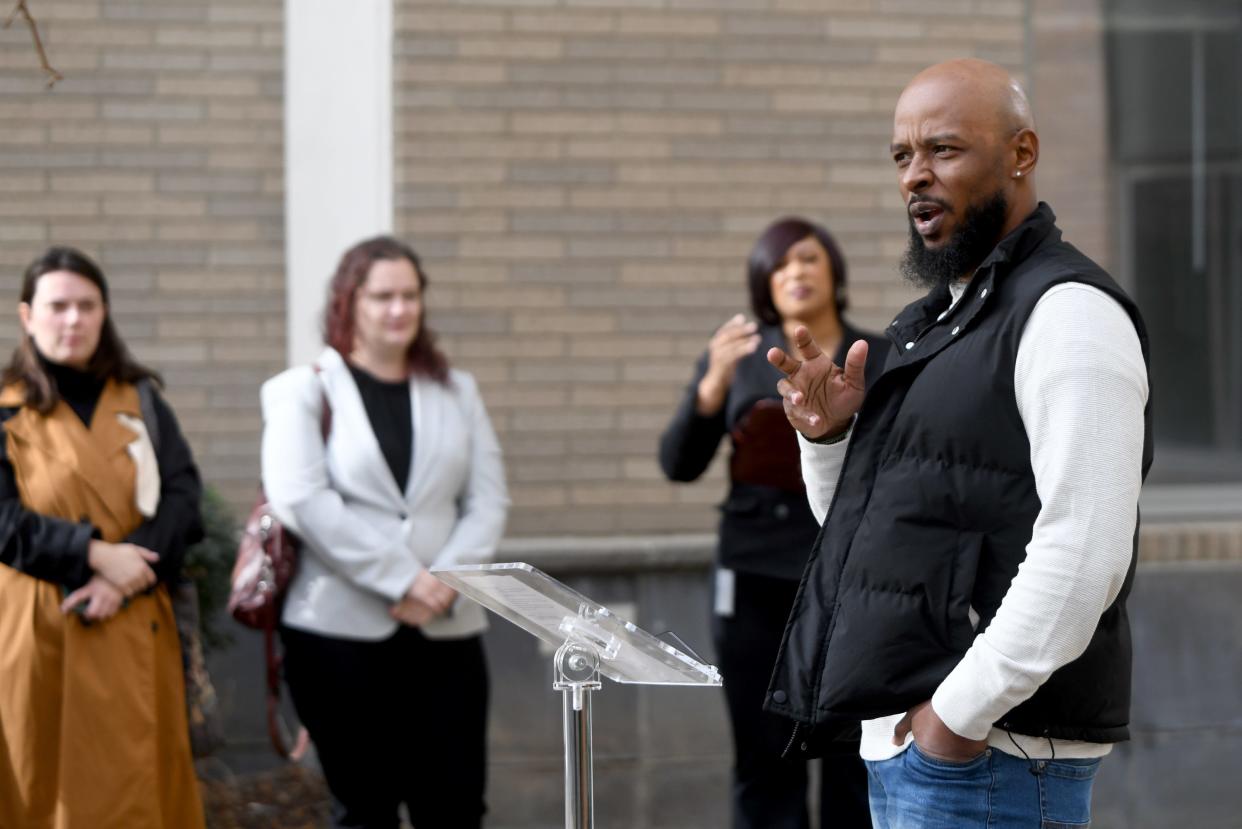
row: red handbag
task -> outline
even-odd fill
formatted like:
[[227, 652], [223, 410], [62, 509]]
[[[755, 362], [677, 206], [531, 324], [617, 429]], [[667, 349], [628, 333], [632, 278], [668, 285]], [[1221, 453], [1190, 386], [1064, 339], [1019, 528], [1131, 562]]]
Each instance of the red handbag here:
[[[297, 569], [300, 542], [294, 534], [286, 530], [272, 510], [265, 493], [260, 485], [259, 495], [247, 519], [239, 543], [232, 573], [228, 610], [239, 623], [263, 632], [266, 673], [268, 736], [278, 756], [298, 760], [309, 744], [306, 729], [300, 729], [293, 749], [286, 748], [288, 729], [281, 723], [279, 707], [282, 658], [276, 648], [275, 635], [288, 585]], [[332, 411], [325, 395], [322, 402], [321, 435], [326, 444], [331, 429]], [[316, 375], [321, 370], [315, 365]]]
[[272, 511], [261, 487], [259, 494], [246, 522], [239, 544], [232, 574], [228, 610], [237, 621], [251, 629], [266, 630], [276, 627], [287, 588], [297, 566], [299, 541], [292, 533], [288, 533]]

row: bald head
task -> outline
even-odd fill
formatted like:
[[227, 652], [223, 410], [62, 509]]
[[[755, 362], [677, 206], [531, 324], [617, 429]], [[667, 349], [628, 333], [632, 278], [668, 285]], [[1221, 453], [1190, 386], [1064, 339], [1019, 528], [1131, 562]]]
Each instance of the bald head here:
[[1028, 98], [1020, 85], [1005, 69], [996, 64], [975, 58], [964, 58], [944, 62], [925, 69], [913, 78], [902, 94], [902, 101], [908, 96], [947, 96], [958, 100], [963, 108], [976, 118], [991, 121], [999, 132], [1006, 137], [1023, 129], [1035, 129]]

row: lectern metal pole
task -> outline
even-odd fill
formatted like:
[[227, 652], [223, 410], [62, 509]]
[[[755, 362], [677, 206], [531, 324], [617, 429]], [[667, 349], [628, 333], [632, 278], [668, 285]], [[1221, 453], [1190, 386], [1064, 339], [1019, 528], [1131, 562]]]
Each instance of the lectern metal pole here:
[[554, 688], [563, 692], [563, 731], [565, 750], [565, 829], [594, 829], [592, 724], [591, 713], [592, 692], [600, 688], [598, 669], [599, 655], [595, 648], [571, 639], [563, 644], [556, 653], [554, 667]]
[[592, 719], [591, 707], [592, 689], [576, 684], [562, 689], [565, 756], [565, 829], [594, 829]]

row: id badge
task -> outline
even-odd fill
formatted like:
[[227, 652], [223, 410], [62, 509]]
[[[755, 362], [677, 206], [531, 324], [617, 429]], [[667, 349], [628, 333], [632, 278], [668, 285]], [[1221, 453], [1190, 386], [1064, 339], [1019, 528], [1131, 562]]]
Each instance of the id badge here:
[[734, 614], [735, 588], [735, 574], [733, 570], [718, 567], [715, 571], [714, 611], [716, 615], [730, 619]]

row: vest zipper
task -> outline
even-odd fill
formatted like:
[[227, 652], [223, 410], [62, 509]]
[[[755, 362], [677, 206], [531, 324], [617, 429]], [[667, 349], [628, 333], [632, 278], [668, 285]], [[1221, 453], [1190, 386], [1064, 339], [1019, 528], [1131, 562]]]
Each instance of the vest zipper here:
[[796, 739], [800, 723], [799, 721], [795, 721], [793, 730], [788, 742], [780, 756], [782, 760], [787, 756], [789, 751]]

